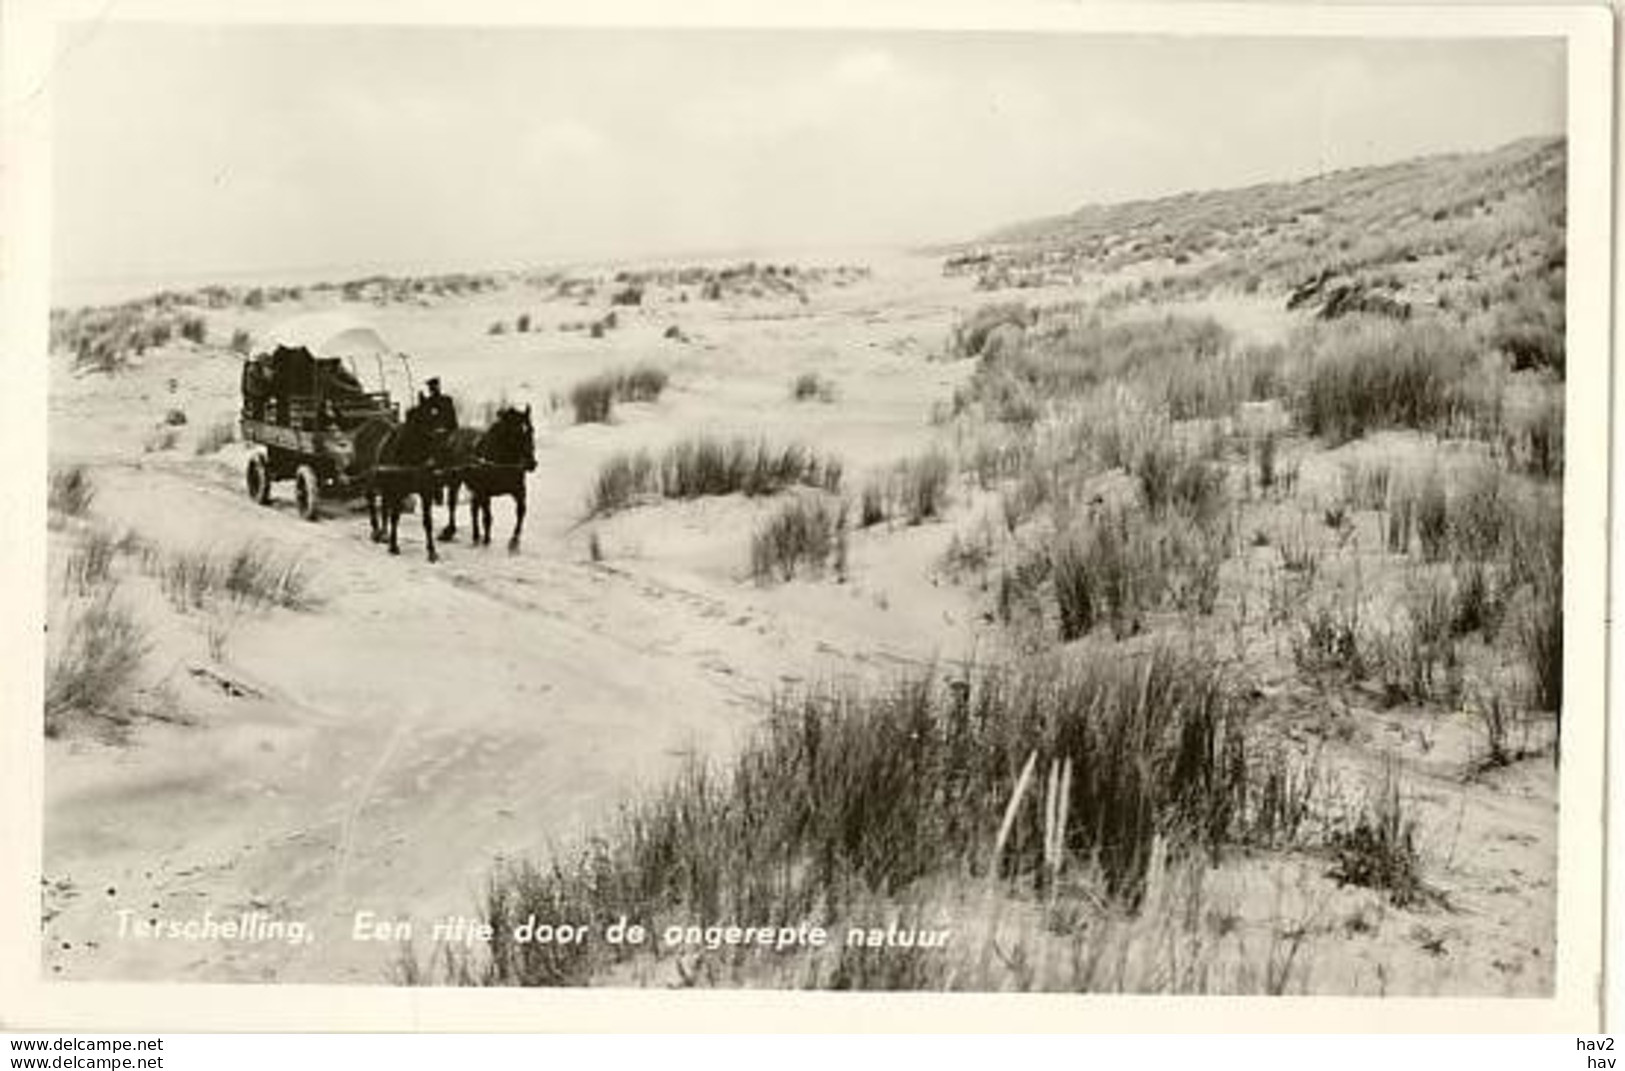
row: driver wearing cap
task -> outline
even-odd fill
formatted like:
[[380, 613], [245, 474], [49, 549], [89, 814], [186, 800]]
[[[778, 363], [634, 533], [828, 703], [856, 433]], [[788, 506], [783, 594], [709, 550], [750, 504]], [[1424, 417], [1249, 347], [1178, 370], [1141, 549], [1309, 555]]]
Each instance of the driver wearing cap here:
[[425, 382], [429, 392], [421, 398], [421, 403], [430, 419], [430, 424], [436, 431], [449, 433], [457, 428], [457, 419], [454, 402], [450, 396], [441, 393], [441, 385], [439, 377], [431, 377]]

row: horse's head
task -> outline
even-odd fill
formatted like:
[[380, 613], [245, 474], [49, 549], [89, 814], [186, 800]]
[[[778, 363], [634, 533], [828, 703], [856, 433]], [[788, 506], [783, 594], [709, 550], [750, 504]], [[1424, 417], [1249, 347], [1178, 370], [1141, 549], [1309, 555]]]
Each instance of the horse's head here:
[[499, 411], [487, 436], [485, 453], [488, 460], [504, 464], [522, 464], [527, 471], [534, 471], [536, 467], [534, 428], [531, 417], [531, 407], [527, 404], [523, 409], [504, 407]]

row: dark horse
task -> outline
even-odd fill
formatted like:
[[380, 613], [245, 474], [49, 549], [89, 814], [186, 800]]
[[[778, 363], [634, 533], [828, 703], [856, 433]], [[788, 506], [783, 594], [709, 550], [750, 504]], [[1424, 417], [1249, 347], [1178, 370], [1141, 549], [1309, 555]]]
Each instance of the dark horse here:
[[536, 469], [534, 434], [529, 405], [522, 409], [503, 407], [489, 429], [460, 428], [450, 433], [447, 444], [448, 457], [440, 478], [447, 493], [448, 523], [439, 538], [450, 541], [455, 538], [458, 488], [466, 485], [470, 494], [470, 513], [473, 543], [490, 545], [492, 522], [491, 499], [508, 495], [515, 499], [515, 527], [508, 543], [509, 551], [518, 551], [526, 512], [526, 474]]
[[400, 517], [408, 497], [416, 494], [422, 515], [428, 561], [438, 561], [432, 522], [432, 505], [439, 466], [445, 458], [446, 438], [436, 432], [431, 415], [422, 406], [413, 406], [400, 424], [384, 418], [373, 418], [358, 426], [352, 436], [355, 451], [354, 472], [364, 482], [373, 542], [387, 542], [390, 554], [399, 554], [397, 534]]

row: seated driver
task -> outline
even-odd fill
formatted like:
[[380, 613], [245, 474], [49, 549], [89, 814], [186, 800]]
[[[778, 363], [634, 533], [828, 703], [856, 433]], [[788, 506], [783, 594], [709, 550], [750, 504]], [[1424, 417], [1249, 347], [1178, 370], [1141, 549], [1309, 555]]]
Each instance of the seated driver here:
[[454, 403], [451, 397], [441, 393], [441, 385], [439, 377], [431, 377], [426, 382], [428, 393], [422, 399], [422, 404], [430, 419], [430, 425], [437, 432], [448, 433], [457, 429], [457, 418]]

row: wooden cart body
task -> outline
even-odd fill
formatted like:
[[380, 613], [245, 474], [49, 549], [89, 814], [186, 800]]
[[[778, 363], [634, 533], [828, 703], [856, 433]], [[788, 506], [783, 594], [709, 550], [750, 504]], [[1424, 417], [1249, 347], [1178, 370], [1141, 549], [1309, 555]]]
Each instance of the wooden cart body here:
[[[243, 440], [253, 447], [244, 477], [250, 497], [263, 504], [270, 502], [274, 483], [293, 480], [299, 513], [308, 519], [317, 519], [321, 500], [351, 498], [361, 487], [355, 468], [351, 433], [364, 422], [381, 419], [398, 424], [401, 409], [387, 391], [363, 391], [338, 358], [316, 358], [305, 348], [280, 347], [271, 354], [255, 358], [255, 363], [245, 364], [239, 422]], [[289, 391], [284, 380], [278, 385], [276, 359], [284, 356], [310, 370], [304, 389]]]

